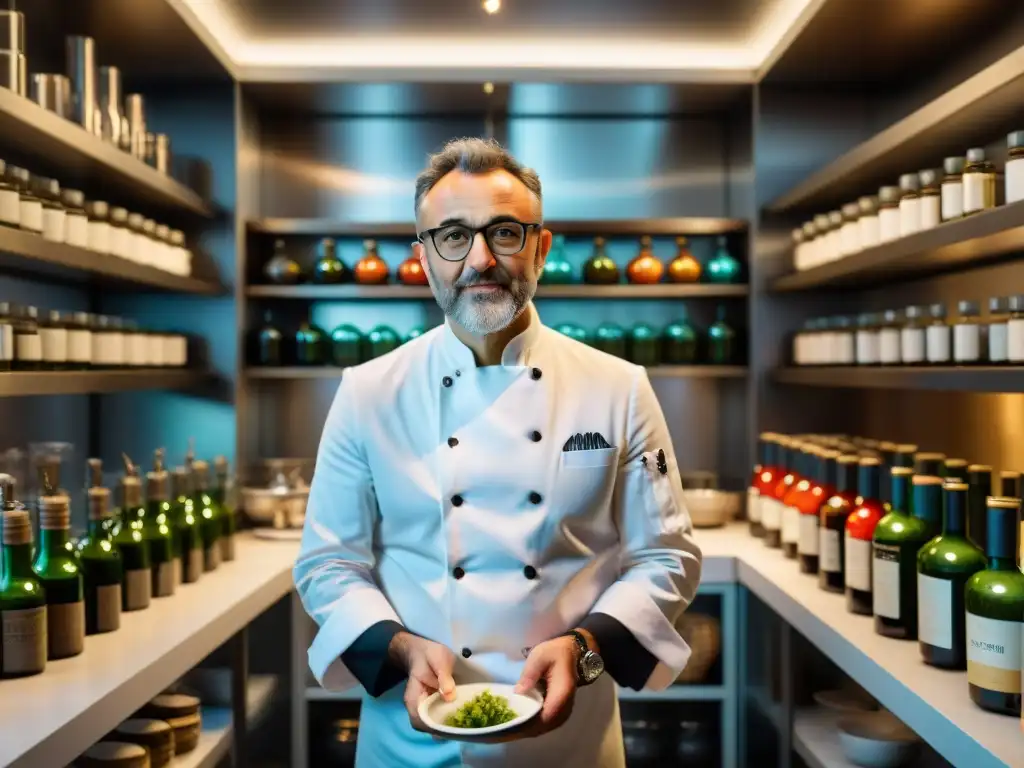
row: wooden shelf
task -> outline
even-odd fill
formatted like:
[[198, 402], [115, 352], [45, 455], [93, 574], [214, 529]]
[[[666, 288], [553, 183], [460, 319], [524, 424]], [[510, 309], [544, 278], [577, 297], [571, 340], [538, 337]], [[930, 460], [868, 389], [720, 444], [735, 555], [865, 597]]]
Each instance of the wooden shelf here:
[[[680, 284], [663, 283], [651, 285], [540, 285], [536, 293], [536, 298], [579, 299], [658, 299], [681, 298], [726, 298], [747, 296], [750, 290], [746, 285]], [[311, 284], [291, 286], [259, 285], [249, 286], [246, 290], [247, 296], [254, 298], [265, 298], [306, 300], [433, 300], [433, 295], [429, 287], [394, 284], [378, 286], [348, 285], [317, 285]]]
[[74, 186], [87, 182], [93, 198], [98, 193], [124, 203], [144, 203], [164, 210], [183, 211], [210, 218], [213, 214], [209, 205], [194, 191], [90, 133], [72, 121], [65, 119], [6, 89], [0, 89], [0, 132], [5, 138], [5, 150], [11, 153], [11, 159], [23, 157], [47, 166], [63, 185]]
[[[577, 221], [545, 221], [545, 227], [557, 234], [588, 236], [632, 236], [713, 235], [745, 232], [749, 224], [744, 220], [719, 218], [679, 217], [677, 218]], [[249, 222], [250, 232], [279, 236], [298, 235], [309, 236], [415, 238], [415, 226], [411, 223], [373, 223], [345, 222], [327, 219], [268, 218]]]
[[845, 258], [778, 278], [771, 285], [771, 290], [779, 292], [826, 288], [870, 287], [949, 271], [967, 266], [977, 266], [1024, 250], [1024, 200], [964, 218], [943, 223], [936, 227], [867, 249]]
[[795, 212], [823, 212], [867, 194], [875, 194], [882, 184], [894, 184], [901, 173], [941, 165], [944, 155], [962, 154], [968, 147], [987, 144], [1009, 131], [1019, 128], [1019, 106], [1024, 100], [1024, 48], [1019, 48], [851, 150], [815, 173], [769, 204], [766, 209], [772, 213]]
[[219, 283], [176, 275], [154, 267], [142, 265], [122, 258], [64, 244], [50, 242], [37, 234], [10, 227], [0, 227], [0, 269], [7, 273], [16, 273], [58, 280], [63, 282], [88, 283], [117, 288], [142, 286], [159, 290], [202, 295], [221, 295], [227, 290]]
[[776, 383], [822, 387], [884, 389], [929, 390], [987, 393], [1013, 393], [1024, 392], [1024, 366], [897, 366], [889, 367], [854, 366], [850, 367], [786, 367], [775, 370], [772, 377]]
[[[796, 710], [793, 722], [793, 749], [802, 758], [809, 768], [854, 768], [856, 764], [849, 761], [843, 752], [839, 734], [838, 723], [843, 715], [838, 712], [822, 708], [809, 707]], [[922, 744], [922, 754], [906, 764], [908, 768], [940, 768], [948, 764]]]
[[192, 369], [149, 369], [138, 371], [122, 370], [102, 371], [22, 371], [0, 372], [0, 397], [52, 395], [99, 394], [143, 390], [204, 390], [213, 385], [213, 378], [205, 372]]
[[[664, 365], [646, 368], [651, 378], [739, 378], [747, 375], [747, 368], [743, 366], [725, 366], [703, 365], [681, 366]], [[245, 369], [245, 375], [251, 379], [299, 380], [304, 379], [339, 379], [344, 369], [333, 366], [299, 367], [266, 367], [252, 366]]]

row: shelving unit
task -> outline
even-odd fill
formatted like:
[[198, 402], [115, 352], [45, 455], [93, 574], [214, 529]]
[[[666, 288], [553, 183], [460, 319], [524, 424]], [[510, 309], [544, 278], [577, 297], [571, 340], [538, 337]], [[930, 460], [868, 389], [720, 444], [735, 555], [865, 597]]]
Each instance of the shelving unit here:
[[1024, 392], [1024, 366], [904, 366], [884, 367], [864, 366], [838, 367], [792, 367], [776, 369], [771, 377], [777, 383], [817, 387], [875, 389], [937, 390], [955, 392], [974, 392], [1007, 393]]
[[193, 369], [150, 369], [146, 370], [79, 371], [0, 372], [0, 397], [97, 394], [147, 390], [167, 390], [209, 392], [217, 388], [218, 380], [207, 372]]
[[[799, 709], [794, 715], [793, 726], [793, 744], [794, 750], [810, 768], [855, 768], [855, 764], [849, 761], [844, 755], [839, 737], [838, 722], [842, 716], [833, 711], [819, 708]], [[925, 754], [907, 764], [907, 768], [942, 768], [947, 764], [925, 749]]]
[[[203, 706], [201, 711], [202, 721], [202, 730], [197, 746], [190, 752], [175, 758], [171, 763], [171, 768], [216, 768], [230, 751], [234, 730], [231, 708], [225, 707]], [[259, 675], [250, 677], [247, 684], [246, 725], [250, 731], [258, 727], [268, 714], [272, 700], [279, 688], [278, 678], [270, 675]]]
[[[747, 285], [677, 284], [663, 283], [651, 285], [539, 285], [535, 296], [540, 299], [643, 299], [726, 298], [745, 297], [750, 293]], [[433, 295], [429, 287], [394, 284], [379, 286], [347, 285], [305, 285], [289, 286], [255, 285], [247, 287], [246, 295], [251, 298], [265, 298], [297, 300], [433, 300]]]
[[[679, 366], [665, 365], [648, 367], [648, 375], [652, 377], [675, 378], [737, 378], [746, 376], [747, 370], [744, 366], [721, 366], [707, 365]], [[284, 379], [288, 380], [305, 379], [335, 379], [341, 377], [343, 368], [329, 366], [307, 367], [253, 367], [246, 368], [246, 376], [251, 379]]]

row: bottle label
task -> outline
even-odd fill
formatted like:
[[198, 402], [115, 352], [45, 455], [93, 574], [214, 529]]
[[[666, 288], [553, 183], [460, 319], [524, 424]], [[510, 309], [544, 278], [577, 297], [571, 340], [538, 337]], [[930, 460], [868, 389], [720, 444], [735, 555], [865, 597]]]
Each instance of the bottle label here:
[[28, 201], [22, 200], [20, 207], [20, 228], [39, 233], [43, 232], [43, 209], [40, 201]]
[[960, 181], [954, 182], [944, 182], [941, 186], [941, 211], [943, 221], [954, 219], [961, 217], [964, 211], [963, 200], [963, 188]]
[[879, 211], [880, 233], [879, 241], [882, 243], [897, 239], [900, 235], [900, 212], [898, 208], [884, 208]]
[[922, 363], [925, 359], [925, 334], [922, 328], [913, 327], [901, 329], [901, 351], [902, 361], [907, 364], [916, 363]]
[[152, 579], [150, 569], [139, 569], [124, 572], [124, 598], [123, 609], [127, 611], [142, 610], [149, 606], [152, 595]]
[[872, 215], [870, 216], [862, 216], [858, 221], [858, 237], [862, 249], [866, 249], [875, 246], [879, 243], [879, 233], [880, 227], [878, 215]]
[[747, 517], [750, 522], [760, 522], [761, 518], [761, 513], [760, 506], [761, 500], [759, 491], [755, 488], [748, 488], [747, 509]]
[[131, 365], [142, 367], [148, 364], [147, 338], [144, 334], [136, 333], [131, 335], [128, 347], [129, 347], [128, 359]]
[[857, 363], [863, 365], [873, 365], [879, 363], [879, 336], [876, 331], [864, 330], [859, 330], [856, 334], [856, 353]]
[[85, 609], [84, 600], [71, 603], [51, 604], [47, 605], [47, 625], [48, 659], [68, 658], [80, 654], [84, 649], [85, 627]]
[[900, 608], [900, 550], [898, 546], [883, 544], [874, 544], [874, 560], [872, 566], [872, 578], [873, 608], [875, 615], [896, 620], [901, 619]]
[[1024, 200], [1024, 158], [1016, 158], [1008, 161], [1005, 165], [1005, 196], [1006, 204]]
[[206, 572], [215, 570], [219, 566], [221, 559], [221, 555], [219, 543], [215, 542], [212, 546], [204, 549], [204, 569]]
[[39, 328], [42, 348], [42, 359], [49, 363], [65, 363], [68, 359], [68, 331], [64, 328]]
[[110, 228], [108, 222], [88, 222], [88, 248], [101, 253], [110, 254]]
[[120, 584], [97, 586], [95, 593], [96, 605], [96, 628], [99, 633], [119, 630], [122, 605], [122, 592]]
[[921, 196], [918, 202], [919, 224], [919, 230], [925, 230], [937, 226], [941, 221], [940, 198], [938, 195]]
[[13, 325], [7, 323], [0, 323], [0, 360], [9, 362], [13, 360], [15, 349]]
[[29, 334], [19, 334], [15, 336], [15, 359], [20, 360], [34, 362], [40, 362], [42, 359], [42, 342], [39, 333], [31, 333]]
[[845, 538], [845, 560], [846, 564], [845, 577], [845, 586], [862, 591], [871, 591], [871, 542], [854, 538], [847, 534]]
[[201, 547], [197, 547], [188, 551], [186, 557], [186, 562], [184, 568], [183, 578], [186, 583], [192, 583], [199, 580], [204, 570], [204, 555]]
[[68, 331], [68, 359], [70, 362], [83, 363], [90, 363], [92, 359], [91, 347], [92, 349], [91, 332], [87, 330], [72, 329]]
[[949, 326], [942, 324], [934, 324], [927, 327], [926, 336], [926, 349], [928, 362], [933, 363], [945, 363], [950, 361], [950, 330]]
[[968, 611], [966, 615], [967, 670], [968, 682], [984, 689], [1010, 694], [1021, 694], [1021, 640], [1022, 626], [1020, 622], [992, 619], [979, 616]]
[[42, 672], [45, 668], [47, 657], [47, 611], [43, 605], [37, 608], [17, 610], [6, 610], [0, 613], [0, 642], [2, 646], [0, 661], [4, 675], [21, 675]]
[[152, 596], [157, 598], [166, 597], [173, 595], [175, 590], [174, 571], [174, 561], [155, 564], [152, 569]]
[[123, 227], [111, 227], [110, 232], [110, 248], [113, 255], [130, 260], [132, 260], [132, 250], [133, 238], [130, 232], [127, 228]]
[[994, 322], [989, 325], [988, 332], [988, 359], [992, 362], [1005, 362], [1008, 358], [1008, 330], [1006, 322]]
[[782, 505], [777, 499], [766, 497], [761, 499], [761, 506], [762, 520], [764, 528], [769, 531], [777, 531], [781, 529], [781, 521], [782, 517], [781, 510]]
[[1007, 325], [1007, 352], [1009, 361], [1014, 362], [1024, 362], [1024, 318], [1016, 318], [1008, 320]]
[[20, 195], [17, 190], [2, 190], [0, 193], [0, 222], [10, 225], [20, 225]]
[[235, 540], [234, 535], [222, 535], [220, 539], [221, 559], [224, 562], [229, 562], [235, 560]]
[[181, 557], [175, 557], [172, 563], [172, 571], [175, 588], [183, 582], [183, 561]]
[[882, 364], [897, 364], [901, 361], [900, 344], [900, 330], [895, 328], [884, 328], [879, 333], [879, 359]]
[[963, 209], [966, 214], [995, 206], [995, 175], [990, 173], [964, 173], [962, 177], [963, 183]]
[[923, 643], [951, 651], [953, 645], [953, 598], [952, 581], [919, 574], [917, 579], [919, 640]]
[[43, 213], [43, 237], [47, 240], [58, 243], [63, 243], [65, 239], [65, 215], [63, 210], [44, 208]]
[[66, 244], [78, 247], [87, 248], [89, 244], [89, 231], [88, 220], [85, 215], [75, 215], [69, 214], [65, 216], [65, 240]]
[[901, 200], [899, 205], [900, 225], [900, 236], [906, 236], [917, 232], [920, 225], [919, 200], [915, 198], [909, 199]]
[[837, 573], [841, 572], [840, 532], [824, 527], [819, 528], [820, 535], [819, 540], [820, 549], [819, 570], [831, 573]]
[[975, 362], [980, 360], [980, 326], [973, 323], [956, 324], [953, 329], [953, 349], [954, 359], [958, 362]]
[[781, 531], [781, 539], [783, 543], [797, 544], [799, 540], [800, 524], [800, 513], [798, 509], [789, 505], [785, 505], [782, 510]]
[[802, 555], [807, 555], [814, 556], [819, 554], [819, 517], [814, 514], [801, 514], [799, 520], [799, 530], [798, 553]]

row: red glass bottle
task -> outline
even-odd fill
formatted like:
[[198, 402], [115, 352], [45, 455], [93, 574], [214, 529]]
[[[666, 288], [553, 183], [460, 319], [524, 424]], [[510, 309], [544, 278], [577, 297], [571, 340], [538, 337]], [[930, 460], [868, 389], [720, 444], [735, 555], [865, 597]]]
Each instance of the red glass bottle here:
[[857, 485], [859, 465], [859, 457], [854, 454], [842, 454], [836, 460], [835, 492], [819, 508], [819, 557], [818, 580], [820, 589], [841, 593], [845, 592], [845, 572], [844, 539], [847, 519], [856, 507], [857, 501]]
[[801, 572], [809, 574], [817, 574], [819, 565], [819, 536], [820, 510], [825, 501], [836, 493], [835, 481], [837, 462], [840, 452], [830, 449], [819, 450], [815, 458], [815, 472], [809, 489], [797, 502], [799, 513], [799, 537], [797, 551]]
[[782, 510], [781, 543], [784, 555], [788, 558], [793, 559], [797, 557], [800, 523], [800, 502], [811, 491], [814, 465], [818, 448], [811, 443], [803, 443], [801, 447], [796, 463], [797, 480], [789, 489], [783, 499], [784, 509]]
[[877, 457], [867, 457], [859, 461], [857, 506], [846, 520], [844, 548], [847, 607], [850, 612], [869, 616], [873, 614], [872, 579], [872, 544], [875, 527], [886, 513], [880, 498], [880, 478], [881, 462]]
[[785, 497], [792, 486], [801, 479], [795, 470], [797, 457], [800, 451], [801, 442], [787, 437], [780, 437], [778, 441], [780, 473], [769, 495], [762, 497], [762, 522], [765, 529], [764, 544], [775, 549], [781, 547], [781, 532]]
[[748, 493], [748, 518], [751, 536], [762, 537], [765, 533], [762, 521], [761, 499], [770, 495], [771, 491], [777, 482], [780, 471], [777, 461], [778, 446], [776, 441], [778, 436], [774, 433], [766, 432], [759, 435], [759, 463], [755, 465]]

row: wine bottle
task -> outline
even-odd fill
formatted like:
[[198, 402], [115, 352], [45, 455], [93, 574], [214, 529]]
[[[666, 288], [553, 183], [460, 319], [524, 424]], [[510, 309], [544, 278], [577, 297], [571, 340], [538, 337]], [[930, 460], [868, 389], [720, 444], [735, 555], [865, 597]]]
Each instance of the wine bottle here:
[[188, 465], [175, 468], [172, 474], [171, 505], [170, 520], [175, 538], [176, 564], [176, 583], [193, 583], [199, 580], [204, 568], [203, 547], [199, 521], [192, 500], [192, 472]]
[[222, 561], [227, 562], [233, 561], [236, 555], [235, 546], [235, 538], [237, 527], [237, 519], [235, 511], [228, 501], [228, 459], [223, 456], [216, 456], [214, 460], [214, 467], [216, 482], [210, 496], [217, 507], [223, 523], [220, 542]]
[[957, 458], [947, 458], [944, 462], [945, 471], [944, 478], [954, 478], [966, 483], [967, 481], [967, 473], [968, 463], [965, 459]]
[[194, 475], [192, 500], [194, 509], [199, 519], [204, 555], [204, 571], [213, 571], [220, 565], [222, 557], [222, 548], [219, 542], [225, 525], [219, 514], [219, 509], [214, 503], [208, 492], [209, 480], [209, 464], [204, 460], [195, 460], [192, 465]]
[[844, 539], [845, 581], [848, 611], [870, 616], [873, 612], [871, 567], [872, 563], [872, 543], [875, 527], [885, 513], [879, 498], [881, 461], [874, 457], [864, 457], [859, 462], [857, 505], [847, 519]]
[[149, 548], [152, 579], [152, 596], [157, 598], [172, 596], [175, 591], [175, 556], [173, 528], [170, 517], [171, 510], [170, 501], [169, 475], [163, 467], [163, 449], [157, 449], [154, 453], [153, 469], [146, 474], [146, 503], [141, 511], [140, 518], [142, 535]]
[[759, 435], [759, 463], [755, 468], [748, 491], [748, 504], [747, 509], [751, 535], [758, 537], [763, 536], [765, 532], [762, 524], [761, 501], [763, 496], [767, 496], [776, 483], [780, 469], [776, 458], [777, 454], [777, 434], [766, 432]]
[[45, 670], [47, 659], [47, 613], [45, 592], [32, 567], [33, 530], [29, 514], [14, 498], [14, 477], [3, 473], [0, 477], [0, 498], [2, 521], [2, 557], [0, 561], [0, 679], [39, 674]]
[[830, 449], [820, 449], [815, 456], [815, 465], [810, 489], [797, 502], [799, 513], [799, 537], [797, 549], [801, 572], [814, 575], [818, 573], [819, 566], [820, 520], [820, 510], [823, 503], [835, 494], [836, 462], [840, 452]]
[[884, 636], [913, 640], [917, 638], [917, 554], [920, 548], [938, 533], [941, 523], [942, 501], [942, 478], [927, 476], [913, 476], [912, 468], [892, 467], [892, 487], [890, 493], [890, 511], [878, 522], [873, 537], [873, 604], [876, 632]]
[[845, 589], [845, 572], [844, 539], [846, 522], [856, 505], [857, 493], [857, 478], [859, 466], [859, 456], [852, 454], [843, 454], [836, 459], [836, 492], [819, 509], [819, 587], [828, 591], [843, 593]]
[[914, 475], [937, 476], [945, 478], [945, 454], [933, 452], [919, 452], [914, 455]]
[[1024, 617], [1024, 576], [1018, 565], [1020, 518], [1020, 498], [988, 497], [987, 502], [987, 528], [986, 553], [989, 567], [973, 574], [968, 581], [965, 590], [967, 677], [972, 701], [986, 710], [1017, 716], [1021, 714], [1022, 624]]
[[762, 523], [765, 529], [764, 542], [766, 546], [774, 548], [781, 548], [781, 531], [783, 511], [783, 500], [787, 492], [798, 479], [794, 471], [794, 459], [798, 452], [796, 440], [781, 435], [778, 439], [778, 451], [780, 472], [769, 494], [762, 496], [761, 512], [762, 516]]
[[951, 478], [943, 485], [943, 532], [924, 545], [918, 553], [918, 618], [919, 646], [925, 663], [944, 668], [962, 670], [966, 668], [966, 638], [964, 598], [965, 586], [970, 577], [986, 565], [984, 553], [966, 537], [967, 485]]
[[118, 521], [112, 532], [114, 544], [121, 555], [124, 571], [122, 586], [122, 610], [126, 612], [145, 609], [150, 605], [152, 593], [151, 562], [148, 544], [143, 538], [141, 516], [145, 511], [142, 504], [142, 488], [135, 466], [124, 453], [125, 472], [118, 482], [119, 500]]
[[90, 459], [89, 466], [93, 474], [93, 485], [86, 490], [89, 520], [87, 533], [77, 542], [77, 554], [82, 570], [85, 594], [85, 622], [87, 635], [104, 633], [119, 630], [122, 608], [122, 584], [124, 571], [122, 557], [111, 536], [109, 521], [112, 515], [110, 504], [110, 490], [97, 484], [101, 481], [101, 466], [98, 459]]
[[790, 559], [796, 558], [798, 548], [800, 525], [799, 521], [800, 515], [799, 501], [811, 489], [811, 478], [817, 447], [810, 443], [801, 443], [795, 458], [796, 480], [788, 489], [782, 501], [783, 505], [780, 537], [783, 554]]
[[965, 479], [968, 485], [968, 536], [981, 550], [986, 551], [987, 509], [987, 499], [993, 494], [992, 485], [992, 467], [985, 465], [976, 464], [968, 466]]
[[47, 660], [55, 660], [77, 656], [84, 650], [85, 620], [84, 586], [81, 570], [70, 541], [70, 499], [65, 495], [57, 493], [51, 488], [38, 501], [40, 533], [40, 544], [32, 567], [46, 595], [47, 615]]

